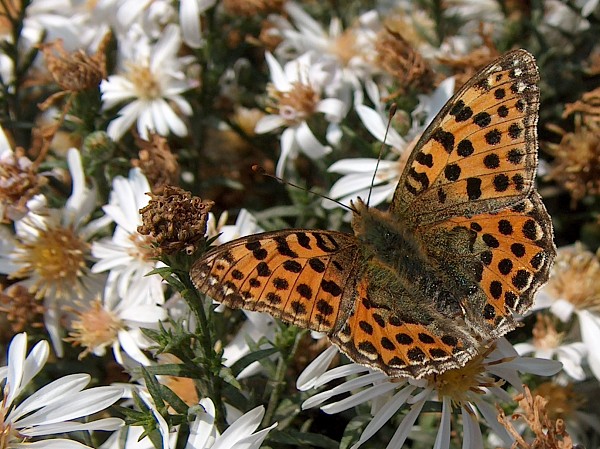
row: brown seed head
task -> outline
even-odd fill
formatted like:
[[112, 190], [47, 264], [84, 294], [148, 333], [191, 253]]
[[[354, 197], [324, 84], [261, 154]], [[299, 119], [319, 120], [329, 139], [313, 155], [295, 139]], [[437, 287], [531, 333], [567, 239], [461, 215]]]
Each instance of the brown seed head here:
[[150, 183], [152, 192], [160, 191], [166, 184], [175, 185], [179, 183], [180, 168], [177, 161], [177, 157], [172, 153], [167, 141], [165, 138], [157, 134], [152, 134], [148, 141], [136, 136], [136, 143], [139, 148], [139, 159], [131, 159], [132, 166], [140, 168]]
[[110, 35], [108, 32], [100, 44], [96, 53], [91, 56], [80, 50], [69, 53], [65, 50], [61, 39], [41, 45], [41, 50], [46, 61], [47, 67], [56, 82], [64, 91], [71, 92], [78, 92], [93, 88], [97, 88], [101, 81], [107, 76], [106, 69], [106, 58], [105, 51], [110, 39]]
[[375, 43], [375, 48], [377, 53], [376, 62], [381, 68], [395, 78], [400, 87], [398, 94], [404, 91], [409, 87], [416, 86], [430, 89], [433, 85], [433, 73], [425, 60], [410, 44], [401, 34], [386, 28], [380, 32]]
[[208, 213], [214, 203], [210, 200], [202, 202], [201, 198], [192, 196], [191, 193], [177, 187], [167, 185], [160, 194], [149, 193], [151, 199], [148, 205], [140, 210], [142, 217], [142, 225], [138, 227], [138, 233], [152, 237], [158, 246], [158, 250], [164, 254], [171, 254], [184, 250], [189, 254], [196, 251], [205, 238]]
[[13, 335], [25, 331], [29, 328], [44, 328], [43, 319], [45, 309], [42, 302], [38, 300], [29, 292], [27, 288], [20, 284], [13, 284], [7, 287], [0, 285], [0, 311], [5, 315], [3, 321], [6, 320], [12, 331]]
[[19, 219], [27, 213], [26, 204], [33, 196], [39, 192], [42, 186], [46, 184], [47, 179], [37, 173], [37, 166], [28, 159], [25, 154], [25, 150], [21, 148], [17, 148], [14, 153], [6, 151], [0, 159], [0, 222], [6, 222]]
[[557, 144], [548, 144], [547, 148], [555, 158], [552, 162], [548, 177], [564, 187], [571, 196], [571, 206], [575, 207], [576, 203], [588, 195], [600, 195], [600, 121], [596, 122], [589, 120], [589, 124], [582, 124], [582, 118], [575, 119], [575, 132], [566, 132], [557, 127], [552, 129], [562, 134], [561, 142]]
[[284, 0], [223, 0], [222, 4], [225, 11], [229, 14], [233, 16], [253, 17], [257, 15], [265, 15], [271, 13], [279, 13], [283, 11]]

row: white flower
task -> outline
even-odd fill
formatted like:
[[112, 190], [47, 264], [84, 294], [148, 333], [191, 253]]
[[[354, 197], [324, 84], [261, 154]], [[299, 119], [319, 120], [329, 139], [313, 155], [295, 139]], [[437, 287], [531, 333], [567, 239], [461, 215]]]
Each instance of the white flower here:
[[[313, 396], [303, 403], [303, 409], [319, 406], [327, 414], [339, 413], [365, 402], [371, 402], [374, 416], [352, 448], [357, 448], [364, 443], [389, 421], [396, 412], [402, 409], [407, 410], [388, 445], [388, 449], [402, 447], [426, 403], [437, 403], [441, 408], [440, 424], [434, 447], [440, 449], [450, 447], [451, 416], [460, 414], [462, 418], [463, 448], [483, 448], [483, 441], [478, 419], [482, 418], [489, 427], [508, 445], [512, 444], [512, 438], [497, 420], [496, 403], [510, 401], [510, 395], [501, 387], [505, 380], [519, 391], [522, 384], [518, 372], [551, 375], [560, 370], [560, 363], [553, 361], [520, 357], [506, 339], [502, 338], [494, 342], [486, 354], [478, 355], [462, 368], [450, 370], [442, 374], [416, 380], [405, 378], [390, 378], [385, 374], [357, 364], [349, 364], [325, 371], [338, 349], [332, 346], [320, 355], [298, 378], [297, 387], [301, 390], [320, 387], [334, 380], [336, 386]], [[332, 399], [338, 395], [347, 395], [343, 400]], [[351, 380], [340, 380], [351, 375]]]
[[119, 104], [128, 102], [119, 112], [119, 116], [110, 122], [107, 131], [111, 139], [118, 140], [137, 121], [137, 130], [142, 138], [148, 139], [149, 133], [154, 132], [165, 136], [172, 132], [180, 137], [188, 134], [187, 126], [178, 115], [192, 115], [191, 105], [180, 95], [191, 87], [182, 70], [184, 64], [183, 59], [176, 57], [181, 44], [180, 30], [177, 26], [170, 24], [163, 31], [160, 38], [154, 45], [150, 45], [149, 38], [134, 25], [128, 34], [128, 39], [123, 39], [121, 49], [124, 59], [121, 63], [124, 73], [120, 75], [112, 75], [101, 83], [102, 98], [104, 110], [110, 109]]
[[143, 335], [141, 328], [158, 329], [159, 322], [167, 318], [167, 312], [162, 306], [151, 302], [146, 293], [145, 279], [140, 279], [130, 285], [124, 297], [119, 296], [116, 290], [107, 285], [102, 300], [95, 300], [79, 306], [76, 313], [77, 317], [72, 320], [70, 327], [69, 338], [64, 340], [85, 348], [81, 356], [91, 353], [97, 356], [103, 356], [108, 346], [112, 348], [115, 360], [121, 365], [125, 365], [124, 354], [139, 363], [146, 366], [151, 363], [141, 350], [149, 348], [153, 343]]
[[283, 39], [275, 53], [280, 57], [288, 60], [302, 54], [309, 53], [316, 55], [322, 61], [331, 61], [335, 66], [336, 75], [325, 88], [326, 92], [341, 99], [348, 104], [351, 100], [350, 95], [354, 93], [360, 103], [362, 96], [362, 83], [381, 73], [375, 60], [377, 53], [375, 49], [377, 34], [382, 28], [377, 12], [373, 10], [361, 14], [352, 26], [344, 30], [341, 21], [338, 17], [332, 18], [328, 30], [323, 29], [320, 23], [307, 14], [297, 3], [290, 1], [285, 4], [285, 11], [292, 20], [293, 26], [288, 20], [278, 16], [271, 17]]
[[[77, 431], [92, 431], [97, 430], [114, 431], [123, 425], [123, 420], [116, 418], [106, 418], [84, 422], [75, 421], [77, 419], [87, 417], [105, 409], [120, 399], [124, 393], [121, 388], [107, 386], [84, 389], [92, 378], [87, 374], [71, 374], [58, 379], [32, 393], [27, 397], [22, 397], [31, 380], [39, 373], [46, 363], [49, 353], [48, 343], [44, 341], [38, 343], [26, 357], [27, 335], [23, 333], [16, 335], [11, 342], [8, 352], [8, 366], [0, 368], [0, 381], [6, 379], [0, 413], [3, 418], [0, 422], [0, 433], [2, 437], [2, 447], [8, 449], [23, 447], [81, 449], [89, 447], [70, 439], [53, 438], [47, 436]], [[32, 438], [40, 441], [31, 441]]]
[[263, 406], [256, 407], [243, 415], [232, 423], [221, 435], [215, 425], [215, 408], [213, 402], [207, 398], [201, 400], [198, 407], [189, 411], [197, 416], [190, 426], [190, 434], [185, 449], [232, 449], [237, 448], [254, 449], [258, 449], [266, 437], [269, 431], [276, 427], [276, 423], [255, 433], [261, 422], [265, 411]]
[[145, 276], [158, 265], [151, 247], [151, 241], [136, 230], [142, 223], [139, 210], [147, 205], [150, 199], [147, 193], [151, 191], [148, 181], [140, 169], [135, 168], [130, 171], [128, 179], [117, 175], [113, 181], [113, 188], [108, 205], [102, 207], [108, 217], [114, 221], [116, 225], [112, 238], [105, 238], [92, 243], [92, 254], [99, 260], [92, 268], [92, 272], [97, 273], [109, 271], [108, 284], [117, 284], [117, 292], [120, 297], [126, 296], [129, 286], [141, 280], [146, 287], [143, 295], [148, 298], [148, 302], [160, 304], [164, 303], [164, 296], [162, 282], [159, 275]]
[[46, 306], [45, 323], [58, 355], [62, 355], [61, 329], [60, 320], [67, 302], [95, 294], [104, 282], [104, 277], [91, 273], [87, 265], [92, 260], [89, 239], [102, 227], [109, 223], [104, 217], [89, 222], [89, 218], [96, 205], [96, 190], [87, 188], [79, 151], [71, 149], [66, 156], [73, 184], [71, 195], [62, 209], [52, 209], [47, 207], [45, 198], [39, 194], [27, 203], [30, 210], [26, 216], [15, 223], [15, 236], [9, 235], [3, 227], [4, 245], [0, 245], [0, 272], [14, 279], [22, 279], [21, 284], [25, 286], [39, 299], [43, 298]]
[[[356, 105], [355, 109], [361, 120], [367, 129], [378, 141], [383, 142], [387, 132], [386, 145], [390, 145], [395, 160], [382, 160], [378, 163], [376, 159], [363, 158], [347, 159], [341, 159], [330, 166], [327, 171], [344, 175], [331, 187], [329, 194], [331, 198], [338, 199], [344, 204], [348, 204], [353, 199], [360, 197], [365, 200], [370, 197], [370, 206], [374, 206], [391, 199], [397, 185], [408, 156], [422, 133], [449, 99], [454, 89], [454, 78], [448, 78], [440, 84], [431, 96], [420, 95], [420, 103], [413, 112], [413, 126], [406, 140], [392, 127], [387, 128], [389, 119], [387, 112], [380, 109], [381, 102], [377, 86], [373, 83], [366, 84], [368, 94], [376, 108], [374, 109], [364, 105]], [[324, 199], [323, 206], [327, 208], [337, 207], [336, 203]], [[422, 116], [426, 117], [424, 121], [420, 120]], [[378, 171], [374, 176], [376, 166]]]
[[314, 61], [312, 54], [305, 54], [282, 67], [270, 53], [266, 53], [265, 57], [270, 69], [272, 84], [270, 95], [274, 103], [275, 114], [266, 115], [259, 120], [254, 131], [258, 133], [264, 133], [272, 131], [280, 127], [286, 127], [281, 136], [281, 152], [276, 170], [277, 176], [282, 176], [287, 160], [296, 157], [300, 150], [312, 159], [319, 159], [330, 152], [331, 148], [320, 143], [306, 122], [315, 113], [325, 113], [325, 118], [329, 123], [328, 132], [332, 140], [336, 140], [338, 135], [338, 124], [346, 113], [346, 104], [337, 98], [327, 98], [321, 99], [323, 89], [331, 75], [327, 66]]

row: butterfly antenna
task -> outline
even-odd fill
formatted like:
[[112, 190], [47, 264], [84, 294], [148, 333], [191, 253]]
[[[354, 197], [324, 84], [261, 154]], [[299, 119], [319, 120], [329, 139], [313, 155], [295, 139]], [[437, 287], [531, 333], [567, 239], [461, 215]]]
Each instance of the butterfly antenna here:
[[389, 130], [391, 125], [391, 121], [397, 110], [397, 104], [392, 102], [388, 115], [388, 120], [384, 137], [383, 141], [381, 145], [371, 183], [366, 204], [368, 208], [370, 202], [371, 194], [374, 187], [376, 176], [383, 152], [383, 148], [386, 142]]
[[331, 201], [348, 210], [354, 213], [358, 213], [354, 208], [334, 199], [327, 196], [311, 190], [306, 189], [306, 188], [285, 180], [275, 175], [267, 173], [265, 169], [261, 166], [254, 164], [251, 170], [258, 174], [274, 179], [280, 183], [286, 185], [305, 191], [309, 192], [317, 196], [327, 200]]

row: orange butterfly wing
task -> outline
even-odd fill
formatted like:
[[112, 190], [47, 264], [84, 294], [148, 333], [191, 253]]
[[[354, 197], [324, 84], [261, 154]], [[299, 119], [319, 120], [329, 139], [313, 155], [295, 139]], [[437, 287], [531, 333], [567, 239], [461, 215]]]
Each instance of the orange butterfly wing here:
[[344, 298], [353, 287], [352, 281], [357, 266], [358, 248], [356, 238], [349, 234], [327, 231], [301, 230], [268, 232], [245, 237], [216, 247], [193, 265], [190, 274], [197, 289], [229, 307], [266, 312], [289, 323], [321, 332], [331, 333], [337, 323], [342, 321], [349, 305], [343, 303]]

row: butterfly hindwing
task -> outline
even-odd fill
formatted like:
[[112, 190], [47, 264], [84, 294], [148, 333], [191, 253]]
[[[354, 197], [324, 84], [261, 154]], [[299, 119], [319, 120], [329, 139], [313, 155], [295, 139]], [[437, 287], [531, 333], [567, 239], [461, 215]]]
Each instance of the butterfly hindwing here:
[[390, 211], [405, 216], [417, 225], [445, 219], [452, 216], [469, 215], [476, 212], [496, 210], [511, 205], [526, 197], [532, 189], [537, 163], [537, 135], [536, 128], [539, 104], [538, 71], [533, 57], [523, 49], [508, 53], [482, 70], [465, 84], [445, 106], [424, 133], [409, 158], [395, 193]]
[[[532, 306], [534, 293], [548, 278], [555, 251], [552, 239], [551, 221], [537, 192], [533, 191], [527, 198], [511, 207], [492, 213], [477, 214], [471, 217], [455, 217], [422, 230], [423, 238], [441, 241], [439, 236], [444, 236], [444, 256], [440, 262], [449, 267], [456, 266], [473, 267], [469, 270], [463, 269], [460, 273], [461, 280], [468, 277], [480, 287], [472, 296], [463, 298], [463, 306], [469, 322], [481, 335], [490, 338], [502, 335], [516, 326], [512, 314], [522, 314]], [[439, 252], [433, 250], [429, 253], [436, 259], [440, 259]]]
[[385, 372], [392, 377], [409, 376], [419, 378], [432, 372], [442, 372], [458, 363], [463, 364], [477, 352], [478, 342], [457, 321], [443, 316], [429, 305], [417, 302], [411, 293], [385, 278], [363, 276], [355, 288], [355, 296], [352, 301], [353, 308], [348, 318], [339, 331], [329, 337], [349, 356], [357, 362]]
[[269, 232], [242, 238], [217, 247], [194, 264], [190, 274], [197, 289], [229, 307], [266, 312], [289, 323], [322, 332], [330, 332], [340, 318], [342, 297], [355, 263], [358, 249], [356, 240], [352, 235], [329, 231], [294, 230]]

